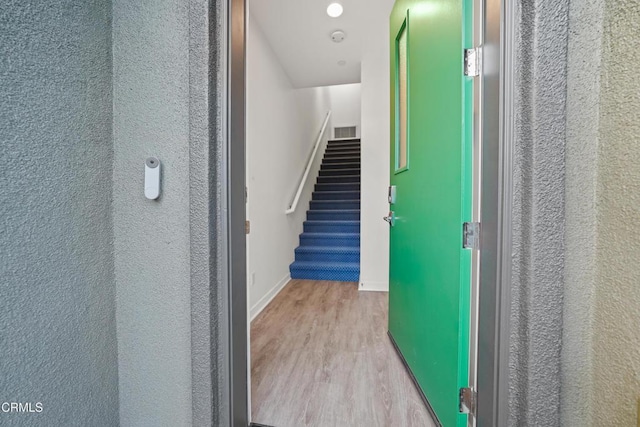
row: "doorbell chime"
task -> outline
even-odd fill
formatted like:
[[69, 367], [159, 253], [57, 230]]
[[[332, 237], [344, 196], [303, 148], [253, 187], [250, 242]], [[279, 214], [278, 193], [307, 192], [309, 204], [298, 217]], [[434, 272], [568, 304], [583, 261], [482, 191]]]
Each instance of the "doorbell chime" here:
[[146, 198], [152, 200], [158, 199], [160, 195], [160, 189], [161, 167], [160, 161], [155, 157], [148, 157], [145, 162], [145, 174], [144, 193]]

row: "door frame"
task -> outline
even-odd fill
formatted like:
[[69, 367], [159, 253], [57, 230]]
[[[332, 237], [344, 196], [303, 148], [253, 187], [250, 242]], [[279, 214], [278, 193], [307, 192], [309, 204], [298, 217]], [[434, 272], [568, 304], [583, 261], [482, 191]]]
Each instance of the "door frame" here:
[[496, 426], [508, 425], [509, 359], [510, 338], [512, 221], [513, 191], [513, 177], [514, 113], [515, 81], [513, 72], [516, 55], [516, 45], [517, 5], [507, 0], [483, 0], [482, 38], [482, 68], [480, 82], [482, 92], [480, 130], [482, 142], [481, 177], [481, 199], [480, 280], [478, 302], [477, 414], [477, 425]]
[[[206, 290], [192, 283], [192, 345], [193, 415], [194, 425], [209, 425], [243, 427], [249, 426], [248, 353], [247, 337], [245, 199], [245, 110], [246, 0], [209, 0], [205, 18], [208, 34], [209, 63], [207, 67], [209, 116], [210, 127], [207, 198], [206, 203], [210, 233], [207, 244], [210, 272]], [[480, 281], [478, 299], [477, 420], [480, 425], [506, 425], [508, 418], [508, 400], [511, 261], [512, 154], [514, 130], [513, 123], [515, 32], [517, 6], [505, 0], [479, 0], [482, 7], [482, 72], [478, 82], [482, 88], [482, 112], [479, 131], [482, 139], [481, 180], [481, 242]], [[203, 303], [209, 316], [201, 316]]]

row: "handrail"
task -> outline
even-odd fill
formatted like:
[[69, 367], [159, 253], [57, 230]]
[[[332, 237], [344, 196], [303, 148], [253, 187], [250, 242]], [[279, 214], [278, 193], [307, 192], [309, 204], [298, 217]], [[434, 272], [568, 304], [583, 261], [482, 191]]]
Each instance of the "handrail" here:
[[324, 122], [320, 131], [312, 153], [308, 161], [303, 175], [300, 182], [294, 198], [290, 206], [285, 212], [287, 215], [293, 213], [296, 209], [302, 192], [307, 179], [314, 160], [326, 129], [329, 119], [331, 115], [331, 110], [329, 110], [325, 118]]

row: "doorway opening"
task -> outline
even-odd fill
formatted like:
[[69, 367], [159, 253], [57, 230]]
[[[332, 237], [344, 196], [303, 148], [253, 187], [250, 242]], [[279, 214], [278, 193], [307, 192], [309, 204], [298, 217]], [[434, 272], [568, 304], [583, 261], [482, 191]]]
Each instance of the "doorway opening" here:
[[[371, 284], [361, 280], [360, 280], [358, 284], [359, 288]], [[254, 280], [250, 271], [247, 272], [247, 281], [249, 281]], [[251, 195], [252, 193], [250, 188], [249, 188], [247, 193], [246, 189], [245, 190], [245, 194], [249, 193], [248, 194], [249, 196], [249, 200], [251, 200]], [[384, 159], [386, 160], [386, 164], [384, 167], [386, 170], [389, 166], [389, 164], [388, 159]], [[363, 101], [362, 106], [367, 105], [367, 103]], [[262, 421], [258, 419], [254, 419], [254, 421], [260, 422]], [[254, 228], [256, 227], [251, 227], [252, 230], [256, 229]], [[251, 154], [249, 153], [248, 157], [250, 158]], [[363, 130], [367, 128], [368, 127], [363, 127]], [[250, 311], [248, 307], [247, 311]], [[388, 80], [387, 78], [387, 82], [388, 84]], [[363, 111], [363, 115], [364, 117], [364, 113]], [[375, 287], [375, 285], [371, 287]]]
[[[345, 3], [342, 17], [328, 17], [323, 2], [313, 6], [290, 0], [247, 1], [247, 115], [246, 119], [247, 279], [250, 360], [249, 364], [251, 421], [267, 425], [392, 425], [429, 425], [433, 422], [387, 336], [388, 242], [389, 225], [380, 219], [389, 207], [386, 198], [389, 176], [389, 97], [388, 17], [394, 2], [390, 0], [373, 5], [362, 2]], [[338, 29], [342, 32], [338, 41], [335, 34]]]

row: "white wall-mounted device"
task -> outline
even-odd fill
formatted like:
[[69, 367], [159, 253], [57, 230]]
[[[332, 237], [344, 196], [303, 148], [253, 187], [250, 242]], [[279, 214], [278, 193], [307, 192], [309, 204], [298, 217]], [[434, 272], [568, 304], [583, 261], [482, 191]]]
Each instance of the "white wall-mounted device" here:
[[148, 157], [145, 162], [145, 172], [144, 193], [146, 198], [153, 200], [157, 199], [160, 195], [161, 166], [160, 161], [155, 157]]

